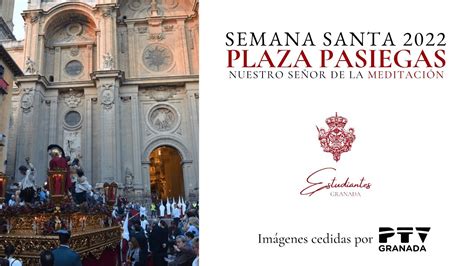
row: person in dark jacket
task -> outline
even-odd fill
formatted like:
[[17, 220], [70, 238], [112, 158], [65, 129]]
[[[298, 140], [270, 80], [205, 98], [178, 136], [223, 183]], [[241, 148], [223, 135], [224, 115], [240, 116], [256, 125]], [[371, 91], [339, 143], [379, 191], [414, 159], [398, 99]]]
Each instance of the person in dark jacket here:
[[168, 246], [167, 247], [168, 239], [168, 232], [166, 224], [163, 220], [159, 223], [155, 220], [152, 225], [152, 229], [149, 237], [150, 249], [152, 253], [153, 261], [153, 266], [167, 266], [167, 262], [164, 259], [166, 255]]
[[66, 265], [71, 266], [82, 266], [82, 263], [79, 255], [73, 250], [68, 246], [69, 240], [71, 235], [70, 235], [69, 231], [64, 230], [60, 230], [57, 232], [59, 235], [60, 246], [52, 251], [54, 258], [54, 266], [62, 266]]
[[176, 239], [176, 245], [174, 245], [174, 249], [176, 252], [176, 259], [168, 264], [170, 266], [192, 266], [193, 261], [196, 257], [193, 251], [186, 244], [187, 241], [185, 236], [178, 236]]
[[54, 266], [54, 257], [53, 253], [49, 250], [44, 250], [46, 251], [41, 252], [40, 257], [40, 265], [43, 266]]
[[134, 221], [133, 225], [133, 229], [131, 232], [130, 237], [135, 237], [138, 242], [140, 248], [143, 254], [145, 254], [145, 256], [148, 256], [148, 242], [144, 231], [142, 227], [141, 226], [140, 221]]

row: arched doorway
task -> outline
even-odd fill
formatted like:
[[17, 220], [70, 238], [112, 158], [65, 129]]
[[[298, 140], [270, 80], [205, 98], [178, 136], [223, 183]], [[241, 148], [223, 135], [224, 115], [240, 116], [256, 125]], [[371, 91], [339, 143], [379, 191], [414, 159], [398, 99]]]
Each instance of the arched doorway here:
[[150, 191], [153, 199], [160, 199], [184, 197], [184, 183], [182, 165], [182, 159], [178, 150], [169, 146], [160, 146], [152, 151], [149, 157], [150, 165], [149, 169], [150, 179]]

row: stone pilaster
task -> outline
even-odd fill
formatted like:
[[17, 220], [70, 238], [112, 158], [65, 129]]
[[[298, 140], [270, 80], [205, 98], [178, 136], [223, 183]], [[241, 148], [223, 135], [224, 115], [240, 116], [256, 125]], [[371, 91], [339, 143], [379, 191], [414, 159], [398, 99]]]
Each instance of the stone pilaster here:
[[109, 182], [119, 180], [121, 180], [122, 174], [121, 167], [121, 156], [120, 147], [121, 143], [120, 132], [121, 128], [120, 121], [120, 109], [118, 105], [120, 104], [119, 93], [119, 88], [121, 84], [122, 72], [113, 70], [109, 71], [97, 71], [92, 74], [92, 77], [95, 81], [97, 90], [98, 102], [101, 106], [100, 111], [100, 128], [94, 130], [99, 130], [100, 160], [101, 164], [99, 176], [103, 182]]
[[133, 169], [135, 176], [135, 180], [142, 180], [141, 167], [141, 149], [142, 145], [140, 140], [141, 136], [141, 129], [139, 119], [140, 116], [138, 98], [138, 87], [136, 87], [136, 91], [134, 91], [131, 97], [132, 111], [132, 118], [132, 131], [133, 153]]
[[118, 54], [117, 47], [117, 42], [116, 15], [117, 17], [116, 8], [116, 4], [98, 4], [98, 25], [99, 29], [97, 45], [98, 54], [97, 59], [97, 69], [101, 70], [104, 69], [104, 57], [108, 52], [113, 58], [116, 69], [117, 67]]
[[195, 189], [198, 188], [198, 178], [196, 175], [195, 167], [193, 166], [196, 164], [191, 161], [183, 161], [182, 163], [183, 175], [183, 179], [185, 187], [184, 186], [185, 193], [184, 197], [188, 200], [193, 200], [191, 201], [197, 200], [199, 191]]
[[129, 58], [129, 76], [131, 77], [135, 77], [136, 75], [136, 64], [137, 60], [136, 59], [137, 55], [135, 43], [135, 34], [134, 23], [130, 22], [131, 23], [127, 23], [128, 46], [129, 48], [128, 52]]
[[17, 77], [17, 82], [20, 92], [19, 116], [18, 120], [17, 139], [17, 146], [15, 171], [18, 173], [18, 166], [25, 164], [25, 157], [30, 157], [31, 161], [35, 166], [39, 176], [45, 176], [47, 169], [47, 146], [48, 139], [47, 134], [40, 132], [45, 124], [45, 114], [43, 106], [45, 103], [45, 79], [37, 75], [28, 75], [21, 77]]
[[93, 167], [92, 160], [93, 156], [92, 151], [93, 150], [92, 143], [93, 138], [92, 129], [92, 119], [93, 121], [92, 112], [92, 104], [93, 100], [97, 98], [97, 91], [94, 87], [94, 89], [84, 89], [85, 105], [84, 119], [83, 126], [84, 130], [83, 135], [84, 133], [84, 139], [83, 154], [84, 154], [82, 163], [85, 170], [85, 175], [91, 179], [89, 181], [94, 183], [97, 182], [97, 176], [92, 175], [92, 171]]
[[198, 104], [199, 98], [198, 83], [186, 83], [185, 87], [186, 89], [186, 101], [187, 107], [186, 109], [188, 113], [190, 138], [190, 149], [192, 152], [192, 156], [194, 159], [194, 174], [196, 178], [198, 178], [199, 166], [199, 122], [198, 118], [199, 112], [199, 108]]

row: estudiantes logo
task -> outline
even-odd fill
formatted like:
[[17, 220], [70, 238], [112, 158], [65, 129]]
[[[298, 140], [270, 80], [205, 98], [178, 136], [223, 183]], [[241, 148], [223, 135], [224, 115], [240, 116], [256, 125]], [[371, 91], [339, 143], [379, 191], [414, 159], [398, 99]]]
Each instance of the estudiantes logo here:
[[[371, 184], [363, 177], [354, 180], [349, 177], [343, 178], [335, 177], [336, 167], [323, 167], [318, 170], [312, 172], [306, 179], [306, 186], [300, 191], [300, 195], [306, 195], [311, 196], [320, 191], [329, 191], [330, 196], [341, 197], [360, 197], [361, 195], [360, 191], [371, 189]], [[333, 155], [333, 159], [337, 162], [339, 161], [342, 153], [350, 151], [355, 138], [354, 130], [353, 128], [345, 129], [348, 119], [344, 117], [340, 116], [336, 112], [335, 116], [332, 116], [326, 119], [326, 123], [329, 128], [327, 129], [319, 129], [317, 126], [318, 134], [318, 139], [324, 152], [328, 152]]]
[[[394, 229], [390, 227], [379, 227], [379, 252], [427, 252], [424, 244], [430, 230], [430, 227], [398, 227]], [[399, 235], [399, 238], [395, 236], [395, 234]]]
[[319, 129], [316, 125], [319, 135], [319, 139], [321, 146], [325, 152], [329, 152], [333, 154], [333, 158], [336, 162], [340, 160], [340, 157], [342, 153], [350, 151], [353, 143], [355, 139], [354, 129], [350, 128], [347, 132], [344, 128], [348, 121], [345, 117], [338, 116], [336, 111], [336, 115], [326, 119], [326, 123], [329, 127], [329, 130]]

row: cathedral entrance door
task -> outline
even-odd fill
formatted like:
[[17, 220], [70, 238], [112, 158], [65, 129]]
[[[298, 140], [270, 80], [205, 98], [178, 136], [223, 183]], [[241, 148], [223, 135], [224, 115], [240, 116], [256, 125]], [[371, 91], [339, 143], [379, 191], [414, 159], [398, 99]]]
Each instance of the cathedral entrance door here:
[[161, 146], [154, 149], [149, 158], [150, 164], [150, 183], [151, 195], [153, 199], [160, 199], [175, 198], [176, 200], [180, 197], [184, 197], [184, 185], [182, 163], [182, 159], [179, 153], [175, 148], [168, 146]]

